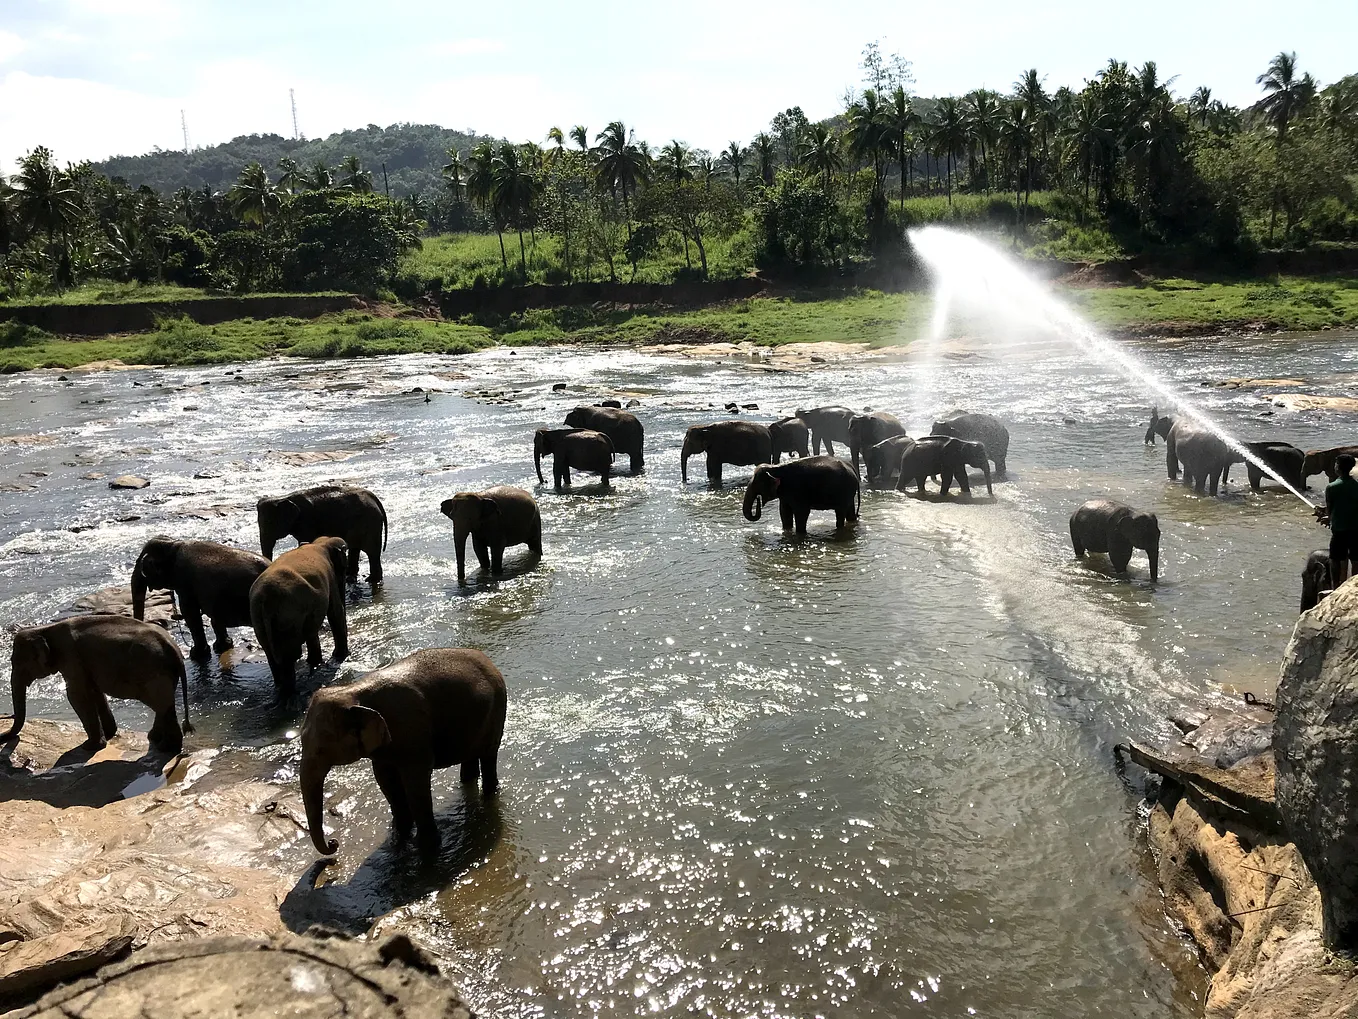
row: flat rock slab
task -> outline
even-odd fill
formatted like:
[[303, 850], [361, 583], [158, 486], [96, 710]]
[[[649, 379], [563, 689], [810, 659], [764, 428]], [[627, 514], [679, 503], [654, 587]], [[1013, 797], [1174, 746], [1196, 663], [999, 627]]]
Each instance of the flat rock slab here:
[[330, 451], [269, 451], [266, 455], [269, 459], [279, 461], [291, 466], [301, 467], [330, 462], [344, 461], [360, 455], [360, 451], [350, 450], [334, 450]]
[[[131, 617], [133, 613], [131, 590], [128, 586], [110, 586], [81, 597], [57, 614], [57, 620], [85, 614], [115, 614]], [[144, 620], [167, 628], [175, 617], [173, 595], [168, 589], [147, 591], [144, 609]]]
[[1347, 412], [1358, 412], [1358, 398], [1335, 396], [1326, 397], [1307, 394], [1288, 394], [1273, 398], [1273, 404], [1294, 411], [1319, 410], [1329, 410]]
[[30, 1001], [44, 991], [90, 973], [121, 958], [130, 952], [136, 933], [135, 925], [126, 918], [111, 917], [104, 921], [27, 940], [12, 940], [0, 944], [0, 1008], [6, 1003]]
[[75, 984], [54, 990], [30, 1007], [15, 1014], [16, 1019], [121, 1019], [132, 1017], [232, 1016], [236, 1019], [261, 1019], [278, 1016], [377, 1019], [420, 1016], [430, 1019], [471, 1019], [472, 1014], [429, 957], [404, 935], [397, 934], [377, 945], [332, 938], [322, 939], [287, 934], [268, 939], [217, 938], [152, 947]]
[[113, 479], [109, 483], [110, 489], [120, 489], [133, 490], [142, 489], [150, 485], [150, 480], [134, 475], [124, 475]]

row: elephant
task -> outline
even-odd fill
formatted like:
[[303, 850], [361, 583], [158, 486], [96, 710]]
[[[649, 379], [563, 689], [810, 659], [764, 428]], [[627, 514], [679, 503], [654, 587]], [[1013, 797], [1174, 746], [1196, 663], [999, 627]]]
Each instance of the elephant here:
[[620, 400], [613, 398], [600, 401], [596, 406], [606, 408], [622, 409], [622, 404]]
[[179, 607], [194, 641], [188, 655], [196, 660], [211, 657], [201, 616], [208, 615], [216, 638], [211, 650], [220, 654], [234, 645], [227, 628], [250, 625], [249, 591], [253, 583], [269, 565], [269, 560], [254, 553], [208, 541], [181, 540], [160, 536], [147, 541], [137, 559], [131, 577], [133, 618], [143, 620], [147, 590], [171, 589], [178, 600]]
[[[1300, 491], [1305, 486], [1301, 473], [1305, 455], [1304, 451], [1290, 443], [1278, 441], [1252, 441], [1244, 444], [1247, 449], [1271, 468], [1289, 484]], [[1249, 484], [1252, 491], [1260, 491], [1264, 478], [1269, 477], [1262, 469], [1252, 462], [1245, 460]], [[1229, 466], [1222, 474], [1223, 484], [1228, 480]], [[1237, 454], [1236, 460], [1244, 460]]]
[[1144, 438], [1144, 445], [1155, 446], [1155, 436], [1159, 436], [1167, 441], [1169, 432], [1177, 419], [1173, 416], [1158, 416], [1158, 408], [1153, 407], [1149, 423]]
[[607, 435], [611, 439], [615, 453], [629, 455], [632, 474], [639, 473], [644, 467], [644, 429], [640, 420], [633, 414], [624, 410], [608, 407], [577, 406], [566, 415], [564, 424], [572, 428], [593, 430]]
[[1010, 437], [1007, 429], [994, 415], [955, 410], [932, 425], [932, 434], [950, 436], [983, 444], [989, 459], [995, 464], [995, 475], [1002, 477], [1006, 474], [1006, 463]]
[[295, 684], [295, 666], [305, 644], [309, 667], [316, 668], [324, 660], [319, 637], [322, 623], [328, 620], [334, 642], [334, 661], [339, 662], [348, 657], [347, 622], [343, 579], [348, 548], [342, 538], [326, 536], [283, 553], [255, 581], [249, 592], [250, 617], [257, 639], [265, 652], [275, 684], [281, 691], [292, 692]]
[[827, 455], [834, 456], [832, 440], [848, 445], [851, 441], [849, 426], [855, 412], [844, 406], [826, 406], [807, 410], [798, 409], [794, 415], [803, 421], [810, 431], [812, 451], [813, 455], [820, 455], [820, 445], [824, 442]]
[[541, 457], [549, 453], [553, 458], [554, 485], [558, 491], [571, 485], [570, 469], [599, 473], [603, 487], [608, 488], [615, 448], [611, 439], [604, 433], [588, 429], [568, 428], [555, 429], [541, 428], [535, 432], [534, 443], [535, 467], [540, 484], [545, 484], [541, 469]]
[[1306, 451], [1301, 469], [1303, 484], [1313, 475], [1323, 472], [1330, 481], [1335, 480], [1338, 476], [1335, 462], [1339, 456], [1346, 454], [1358, 456], [1358, 445], [1349, 445], [1323, 449], [1310, 450]]
[[799, 457], [806, 457], [810, 455], [809, 442], [809, 430], [806, 424], [801, 418], [795, 416], [783, 418], [768, 425], [772, 442], [772, 462], [778, 464], [782, 453], [795, 454]]
[[1309, 554], [1302, 575], [1302, 591], [1300, 605], [1300, 612], [1304, 613], [1314, 607], [1329, 593], [1332, 586], [1331, 561], [1328, 549], [1319, 549]]
[[1160, 534], [1157, 516], [1112, 500], [1094, 499], [1084, 503], [1070, 516], [1069, 527], [1075, 555], [1082, 559], [1086, 551], [1106, 554], [1117, 573], [1125, 572], [1133, 549], [1141, 549], [1147, 553], [1152, 582], [1158, 581], [1158, 561]]
[[355, 683], [319, 689], [311, 698], [301, 728], [300, 788], [313, 844], [324, 857], [336, 855], [338, 841], [326, 840], [323, 821], [324, 783], [331, 768], [370, 758], [376, 783], [390, 805], [396, 834], [404, 839], [416, 827], [421, 844], [437, 848], [439, 836], [433, 812], [432, 771], [460, 764], [463, 784], [475, 784], [479, 775], [484, 796], [492, 796], [498, 788], [497, 757], [503, 735], [507, 698], [503, 675], [481, 651], [458, 648], [423, 649], [369, 674]]
[[795, 529], [798, 535], [805, 535], [809, 513], [813, 510], [833, 510], [836, 517], [836, 529], [842, 529], [846, 522], [858, 521], [861, 504], [861, 492], [858, 477], [847, 464], [830, 455], [801, 458], [778, 465], [765, 464], [757, 467], [747, 489], [743, 504], [743, 514], [747, 520], [757, 521], [761, 518], [763, 503], [778, 499], [783, 530]]
[[1240, 461], [1242, 457], [1223, 440], [1205, 427], [1185, 416], [1181, 416], [1170, 429], [1166, 438], [1166, 451], [1167, 472], [1170, 479], [1177, 479], [1179, 464], [1183, 465], [1184, 483], [1193, 485], [1200, 494], [1207, 485], [1212, 495], [1217, 495], [1219, 484], [1232, 463]]
[[892, 483], [892, 479], [899, 474], [901, 460], [906, 450], [915, 443], [908, 435], [897, 435], [883, 440], [870, 448], [866, 453], [864, 471], [869, 487], [874, 490]]
[[860, 457], [865, 456], [868, 450], [885, 439], [906, 434], [905, 428], [894, 414], [883, 412], [856, 414], [851, 418], [849, 425], [851, 459], [856, 475], [859, 470]]
[[[172, 755], [182, 752], [183, 736], [194, 731], [189, 719], [187, 679], [182, 653], [173, 638], [160, 626], [120, 615], [89, 614], [15, 631], [10, 674], [15, 717], [11, 728], [0, 739], [17, 739], [26, 721], [26, 690], [32, 682], [59, 671], [64, 679], [68, 699], [86, 731], [88, 749], [99, 750], [118, 732], [110, 707], [107, 696], [143, 702], [155, 713], [147, 740], [154, 749]], [[179, 726], [175, 708], [175, 685], [180, 687], [184, 701], [184, 723]]]
[[542, 527], [538, 506], [530, 493], [517, 487], [496, 486], [480, 492], [461, 492], [441, 503], [440, 512], [453, 522], [459, 585], [465, 585], [465, 553], [467, 536], [471, 535], [474, 550], [482, 570], [494, 574], [503, 574], [503, 552], [507, 546], [526, 544], [533, 555], [542, 556]]
[[681, 480], [687, 485], [687, 464], [690, 457], [705, 452], [707, 457], [706, 471], [709, 482], [715, 485], [721, 485], [723, 464], [743, 466], [771, 463], [773, 455], [773, 445], [769, 427], [763, 424], [736, 420], [726, 420], [704, 425], [694, 425], [687, 429], [681, 453]]
[[381, 553], [386, 547], [388, 523], [384, 506], [374, 494], [362, 488], [325, 485], [292, 493], [284, 497], [260, 499], [256, 505], [262, 553], [271, 560], [276, 542], [290, 534], [301, 544], [326, 536], [343, 538], [348, 550], [348, 565], [341, 575], [350, 582], [357, 582], [360, 551], [367, 555], [370, 568], [369, 582], [375, 586], [382, 583]]
[[904, 446], [900, 462], [900, 475], [896, 486], [899, 491], [908, 491], [909, 483], [914, 482], [919, 493], [924, 493], [926, 478], [937, 475], [940, 480], [940, 495], [946, 495], [953, 479], [957, 480], [962, 491], [969, 495], [971, 490], [967, 466], [977, 467], [983, 472], [988, 495], [993, 495], [989, 458], [983, 443], [941, 435], [932, 435], [919, 438]]

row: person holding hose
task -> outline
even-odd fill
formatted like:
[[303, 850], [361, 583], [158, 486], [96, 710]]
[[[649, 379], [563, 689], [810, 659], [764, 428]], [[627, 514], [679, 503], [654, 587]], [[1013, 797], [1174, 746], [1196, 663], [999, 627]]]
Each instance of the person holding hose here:
[[1331, 531], [1330, 550], [1331, 587], [1335, 590], [1350, 576], [1358, 565], [1358, 480], [1350, 475], [1357, 462], [1352, 454], [1341, 454], [1335, 461], [1336, 479], [1327, 485], [1325, 491], [1325, 506], [1316, 508], [1317, 520], [1329, 525]]

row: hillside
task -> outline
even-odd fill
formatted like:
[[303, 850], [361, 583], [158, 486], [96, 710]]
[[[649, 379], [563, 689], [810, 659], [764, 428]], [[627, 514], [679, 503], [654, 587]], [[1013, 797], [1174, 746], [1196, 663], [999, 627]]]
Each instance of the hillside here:
[[433, 194], [443, 187], [440, 169], [447, 161], [446, 150], [454, 145], [464, 153], [483, 136], [433, 125], [397, 124], [384, 128], [374, 125], [337, 133], [321, 139], [299, 141], [274, 134], [241, 136], [221, 144], [184, 152], [160, 150], [142, 156], [116, 156], [93, 165], [107, 176], [124, 178], [134, 187], [146, 184], [168, 195], [183, 187], [202, 189], [206, 184], [219, 191], [227, 190], [248, 163], [258, 160], [275, 178], [278, 159], [289, 155], [306, 169], [319, 161], [334, 169], [346, 156], [356, 155], [365, 167], [373, 172], [374, 186], [382, 190], [381, 166], [385, 162], [392, 195]]

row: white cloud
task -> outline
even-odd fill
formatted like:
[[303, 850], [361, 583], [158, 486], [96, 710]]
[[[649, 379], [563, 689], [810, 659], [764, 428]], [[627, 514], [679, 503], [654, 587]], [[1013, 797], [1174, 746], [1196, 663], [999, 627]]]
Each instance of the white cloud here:
[[503, 40], [484, 38], [465, 38], [432, 42], [423, 47], [425, 52], [431, 56], [475, 56], [503, 53], [507, 48]]
[[27, 48], [25, 41], [15, 34], [11, 32], [0, 30], [0, 64], [6, 63]]

